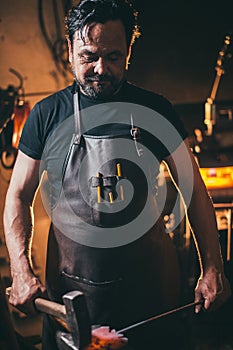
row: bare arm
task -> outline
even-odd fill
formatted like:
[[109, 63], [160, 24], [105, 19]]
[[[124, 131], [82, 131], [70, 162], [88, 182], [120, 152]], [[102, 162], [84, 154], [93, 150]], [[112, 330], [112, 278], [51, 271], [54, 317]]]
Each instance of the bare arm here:
[[4, 229], [7, 247], [9, 252], [12, 281], [12, 287], [9, 302], [25, 313], [33, 313], [34, 309], [32, 301], [34, 297], [40, 295], [45, 292], [45, 289], [36, 277], [33, 272], [31, 261], [31, 242], [33, 230], [33, 216], [32, 207], [33, 201], [39, 182], [39, 171], [40, 161], [31, 158], [19, 151], [12, 175], [6, 198], [4, 212]]
[[[201, 275], [198, 281], [195, 291], [195, 300], [198, 301], [202, 298], [206, 300], [204, 306], [206, 309], [213, 306], [217, 307], [227, 299], [230, 295], [230, 287], [224, 273], [224, 269], [219, 240], [219, 234], [217, 228], [215, 213], [212, 202], [205, 185], [200, 174], [198, 166], [189, 148], [188, 142], [186, 140], [173, 154], [165, 159], [172, 177], [174, 181], [177, 185], [186, 205], [189, 220], [200, 259]], [[200, 311], [201, 306], [196, 306], [196, 312]], [[191, 188], [191, 196], [188, 196]]]

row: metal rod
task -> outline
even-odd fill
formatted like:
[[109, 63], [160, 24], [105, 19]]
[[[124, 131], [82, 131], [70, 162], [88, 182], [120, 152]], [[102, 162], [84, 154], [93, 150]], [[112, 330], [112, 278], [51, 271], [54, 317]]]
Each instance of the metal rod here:
[[146, 324], [150, 322], [158, 319], [175, 313], [197, 305], [203, 304], [204, 303], [204, 299], [201, 300], [197, 302], [193, 302], [177, 308], [163, 313], [152, 317], [147, 319], [131, 325], [121, 329], [122, 330], [118, 330], [117, 333], [123, 333], [139, 326]]

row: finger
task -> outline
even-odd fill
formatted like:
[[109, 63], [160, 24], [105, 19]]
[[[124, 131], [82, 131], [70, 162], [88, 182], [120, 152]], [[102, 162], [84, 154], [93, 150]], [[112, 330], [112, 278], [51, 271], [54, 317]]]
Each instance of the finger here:
[[211, 304], [210, 298], [205, 298], [204, 304], [204, 308], [205, 310], [209, 309], [209, 308]]
[[202, 306], [200, 305], [196, 305], [195, 308], [195, 312], [196, 314], [200, 313], [201, 309], [202, 311]]
[[40, 298], [50, 299], [48, 298], [48, 294], [47, 291], [45, 287], [40, 286], [35, 290], [34, 289], [33, 294], [28, 295], [28, 300], [32, 301], [31, 302], [35, 303], [35, 299]]
[[201, 303], [195, 306], [195, 313], [199, 313], [201, 310], [204, 304], [205, 303], [201, 302], [203, 299], [203, 297], [201, 293], [197, 290], [195, 292], [195, 303]]

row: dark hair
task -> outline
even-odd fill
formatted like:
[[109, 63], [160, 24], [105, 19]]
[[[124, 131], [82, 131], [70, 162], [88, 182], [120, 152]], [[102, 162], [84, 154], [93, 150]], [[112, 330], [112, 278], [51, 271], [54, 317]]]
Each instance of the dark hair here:
[[126, 41], [129, 48], [134, 42], [136, 38], [140, 36], [140, 33], [137, 20], [138, 16], [137, 11], [133, 7], [132, 3], [128, 0], [81, 0], [77, 6], [73, 6], [70, 10], [67, 17], [65, 19], [66, 28], [66, 32], [72, 44], [74, 35], [77, 30], [81, 31], [81, 36], [83, 40], [82, 33], [83, 28], [87, 25], [94, 22], [103, 24], [110, 20], [121, 20], [124, 26], [126, 35]]

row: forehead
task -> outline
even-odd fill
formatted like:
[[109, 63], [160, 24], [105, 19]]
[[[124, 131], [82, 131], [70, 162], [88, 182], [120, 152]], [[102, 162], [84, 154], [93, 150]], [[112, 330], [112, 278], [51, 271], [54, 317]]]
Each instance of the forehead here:
[[82, 37], [80, 31], [75, 31], [74, 42], [78, 48], [82, 49], [87, 49], [93, 47], [107, 50], [112, 49], [126, 50], [127, 45], [126, 44], [126, 38], [124, 26], [120, 20], [113, 21], [109, 21], [103, 24], [101, 23], [93, 23], [85, 26], [82, 31]]

